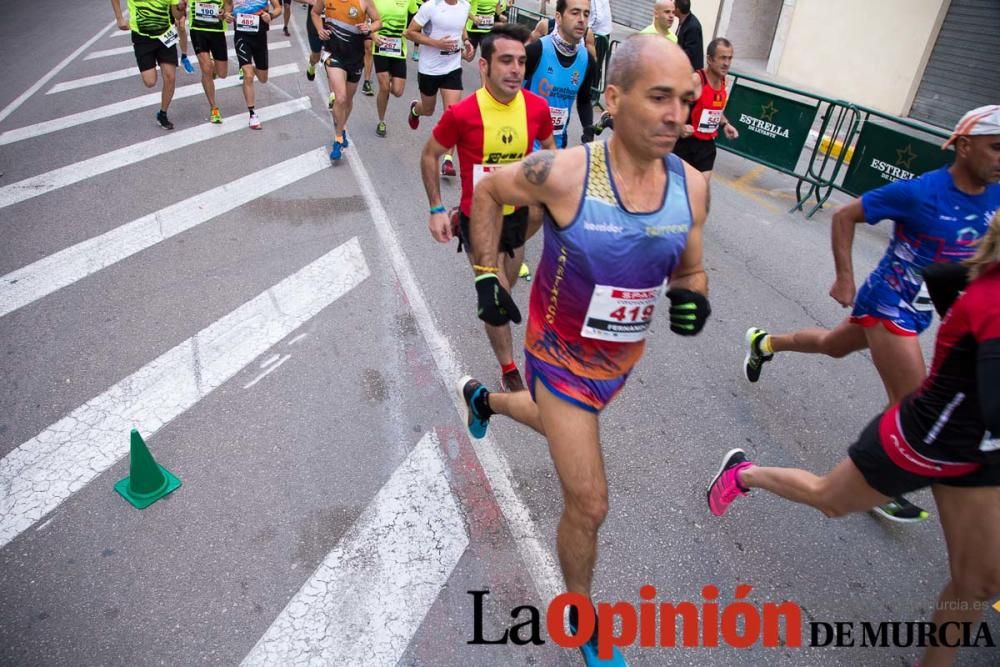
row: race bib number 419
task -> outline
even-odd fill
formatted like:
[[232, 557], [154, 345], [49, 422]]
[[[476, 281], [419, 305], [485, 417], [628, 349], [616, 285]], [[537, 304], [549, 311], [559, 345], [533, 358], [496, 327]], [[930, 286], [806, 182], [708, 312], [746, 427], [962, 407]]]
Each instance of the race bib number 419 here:
[[601, 285], [595, 286], [580, 334], [587, 338], [617, 342], [638, 342], [644, 340], [649, 329], [656, 306], [662, 297], [664, 289], [662, 284], [658, 286], [644, 289], [630, 289]]

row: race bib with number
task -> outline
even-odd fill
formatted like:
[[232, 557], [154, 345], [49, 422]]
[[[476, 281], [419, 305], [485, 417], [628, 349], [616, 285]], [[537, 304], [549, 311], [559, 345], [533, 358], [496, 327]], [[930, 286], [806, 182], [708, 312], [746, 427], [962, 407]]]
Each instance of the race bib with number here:
[[550, 115], [553, 125], [554, 133], [557, 134], [561, 133], [566, 127], [569, 116], [569, 108], [561, 108], [549, 107]]
[[630, 289], [601, 285], [595, 286], [581, 330], [582, 337], [600, 340], [618, 342], [640, 342], [646, 337], [657, 304], [662, 297], [664, 289], [663, 284], [645, 289]]
[[381, 42], [378, 47], [378, 54], [385, 56], [389, 56], [402, 57], [402, 38], [398, 37], [382, 37]]
[[710, 134], [716, 131], [721, 123], [723, 110], [712, 110], [704, 109], [701, 114], [697, 132], [704, 134]]
[[914, 310], [921, 312], [931, 312], [934, 308], [926, 283], [922, 283], [921, 286], [912, 303]]
[[220, 10], [221, 9], [218, 5], [210, 3], [196, 2], [195, 5], [195, 17], [198, 21], [215, 23], [219, 22]]
[[178, 41], [179, 37], [176, 25], [171, 25], [171, 28], [157, 38], [167, 47], [173, 47]]
[[491, 14], [490, 15], [482, 16], [477, 15], [473, 17], [473, 23], [475, 27], [484, 30], [490, 30], [494, 27], [495, 16]]
[[238, 14], [236, 17], [236, 30], [243, 32], [255, 32], [259, 31], [260, 23], [260, 16], [256, 14]]

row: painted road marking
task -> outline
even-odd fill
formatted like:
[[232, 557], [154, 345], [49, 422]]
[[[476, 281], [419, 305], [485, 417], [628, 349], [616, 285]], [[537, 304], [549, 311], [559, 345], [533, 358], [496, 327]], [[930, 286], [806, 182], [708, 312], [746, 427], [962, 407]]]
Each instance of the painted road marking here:
[[[0, 209], [110, 171], [131, 165], [162, 154], [237, 131], [245, 131], [249, 117], [249, 111], [231, 118], [221, 126], [207, 123], [135, 144], [53, 170], [0, 188]], [[256, 110], [264, 119], [274, 119], [308, 109], [310, 105], [309, 97], [302, 97]]]
[[469, 544], [462, 516], [451, 492], [436, 435], [427, 432], [349, 530], [283, 610], [241, 664], [245, 665], [348, 665], [360, 667], [396, 665]]
[[[161, 104], [161, 93], [155, 92], [66, 116], [3, 132], [0, 136], [0, 146], [41, 136], [50, 133], [102, 119], [137, 109]], [[173, 100], [204, 94], [201, 84], [197, 83], [176, 88]], [[269, 70], [269, 80], [275, 77], [300, 72], [297, 62], [276, 67]], [[216, 90], [241, 86], [242, 83], [236, 76], [216, 81]]]
[[88, 239], [0, 277], [0, 317], [20, 308], [156, 244], [328, 167], [330, 163], [324, 147], [287, 160], [192, 197], [135, 220], [98, 236]]
[[14, 449], [0, 461], [0, 549], [126, 455], [129, 449], [128, 431], [135, 426], [147, 438], [185, 412], [311, 318], [369, 277], [369, 269], [356, 236], [288, 277], [167, 352]]

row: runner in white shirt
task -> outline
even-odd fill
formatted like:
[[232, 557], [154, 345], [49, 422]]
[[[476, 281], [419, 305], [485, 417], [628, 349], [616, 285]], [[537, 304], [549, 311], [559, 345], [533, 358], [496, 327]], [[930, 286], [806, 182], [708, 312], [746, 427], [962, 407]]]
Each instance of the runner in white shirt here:
[[[419, 46], [418, 85], [421, 98], [411, 102], [408, 120], [411, 129], [418, 129], [420, 116], [430, 116], [435, 113], [436, 97], [439, 91], [445, 109], [460, 101], [462, 89], [462, 59], [471, 60], [475, 52], [466, 32], [466, 27], [471, 11], [470, 3], [466, 0], [427, 0], [419, 9], [407, 29], [405, 36]], [[441, 172], [444, 176], [456, 176], [452, 155], [446, 154], [442, 163]]]

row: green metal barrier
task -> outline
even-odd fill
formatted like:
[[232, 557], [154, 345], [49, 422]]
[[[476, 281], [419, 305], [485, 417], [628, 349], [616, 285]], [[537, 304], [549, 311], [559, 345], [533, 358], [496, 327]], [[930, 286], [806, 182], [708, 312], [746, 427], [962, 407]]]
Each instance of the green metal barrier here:
[[850, 153], [850, 164], [842, 182], [835, 187], [848, 194], [858, 196], [870, 190], [897, 180], [914, 178], [919, 175], [951, 163], [955, 157], [953, 151], [943, 151], [940, 147], [943, 140], [949, 136], [945, 131], [925, 126], [863, 107], [855, 107], [863, 114], [862, 125], [856, 141]]
[[[818, 139], [808, 155], [803, 149], [817, 117], [821, 118], [818, 134], [848, 146], [859, 125], [859, 113], [853, 105], [737, 72], [730, 71], [734, 81], [725, 112], [727, 118], [741, 134], [737, 140], [731, 142], [720, 132], [716, 142], [718, 147], [797, 178], [795, 206], [789, 211], [803, 210], [810, 198], [815, 198], [816, 203], [806, 214], [807, 219], [821, 208], [836, 186], [846, 153], [842, 151], [835, 156], [828, 151], [820, 151], [821, 143]], [[744, 85], [741, 81], [750, 82], [754, 85]]]

